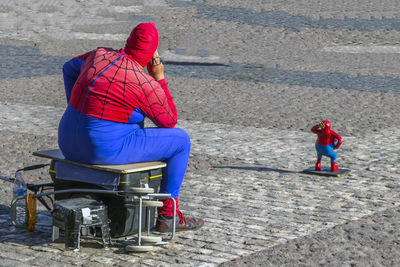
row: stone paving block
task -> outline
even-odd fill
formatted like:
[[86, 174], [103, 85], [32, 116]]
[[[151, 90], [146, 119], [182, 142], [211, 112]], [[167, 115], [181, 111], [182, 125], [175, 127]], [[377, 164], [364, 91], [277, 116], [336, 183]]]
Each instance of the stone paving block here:
[[[124, 254], [122, 246], [106, 250], [90, 247], [85, 248], [78, 254], [50, 245], [50, 228], [44, 225], [32, 236], [8, 226], [7, 216], [11, 186], [0, 181], [0, 239], [2, 250], [0, 265], [12, 266], [25, 264], [11, 257], [18, 255], [34, 258], [34, 265], [44, 265], [47, 258], [49, 266], [66, 265], [105, 265], [126, 266], [126, 264], [156, 266], [215, 266], [231, 259], [298, 240], [352, 221], [362, 221], [366, 216], [399, 207], [398, 158], [399, 129], [392, 127], [399, 124], [399, 55], [382, 53], [391, 46], [398, 50], [398, 3], [394, 1], [322, 1], [318, 6], [308, 2], [260, 1], [251, 5], [244, 1], [207, 2], [175, 1], [99, 1], [83, 1], [65, 1], [61, 4], [50, 1], [12, 1], [0, 7], [0, 18], [3, 27], [0, 36], [0, 52], [2, 60], [0, 99], [0, 175], [12, 175], [20, 166], [39, 163], [30, 153], [41, 148], [54, 148], [57, 144], [57, 125], [66, 105], [63, 93], [61, 66], [69, 58], [94, 47], [108, 45], [122, 47], [131, 28], [142, 19], [154, 20], [160, 28], [160, 52], [176, 64], [166, 64], [167, 75], [182, 119], [178, 126], [188, 131], [192, 141], [191, 163], [181, 193], [182, 211], [206, 218], [205, 228], [195, 233], [178, 234], [175, 242], [144, 255]], [[345, 141], [339, 153], [339, 166], [353, 169], [346, 179], [312, 177], [298, 172], [314, 164], [314, 137], [309, 132], [309, 123], [332, 115]], [[30, 181], [50, 179], [46, 171], [27, 177]], [[349, 249], [337, 254], [349, 259], [348, 253]], [[3, 251], [18, 251], [9, 258]], [[317, 263], [329, 264], [329, 260], [321, 260]], [[345, 53], [352, 47], [355, 54]]]
[[6, 258], [0, 258], [0, 265], [5, 266], [18, 266], [25, 267], [32, 266], [32, 264], [28, 263], [22, 263], [22, 262], [10, 259], [8, 259], [8, 257]]
[[191, 259], [203, 262], [208, 262], [217, 264], [225, 262], [228, 259], [218, 257], [203, 255], [194, 255], [196, 256], [192, 256]]

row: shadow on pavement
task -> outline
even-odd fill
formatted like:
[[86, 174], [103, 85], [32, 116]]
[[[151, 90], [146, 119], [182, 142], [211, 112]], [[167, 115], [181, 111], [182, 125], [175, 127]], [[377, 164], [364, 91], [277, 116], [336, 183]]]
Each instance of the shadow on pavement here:
[[10, 207], [5, 205], [0, 205], [0, 243], [14, 243], [27, 246], [32, 246], [39, 245], [48, 244], [52, 242], [51, 237], [51, 215], [48, 211], [38, 210], [37, 213], [37, 223], [34, 232], [30, 232], [25, 228], [18, 228], [10, 224]]
[[288, 12], [275, 10], [271, 10], [257, 11], [252, 9], [242, 8], [236, 8], [228, 6], [221, 6], [201, 4], [195, 4], [196, 8], [197, 18], [222, 21], [236, 22], [242, 24], [254, 25], [277, 28], [283, 28], [289, 31], [300, 31], [305, 28], [331, 30], [349, 30], [364, 31], [387, 30], [400, 30], [399, 18], [351, 18], [347, 17], [343, 18], [325, 18], [320, 16], [319, 18], [297, 15], [293, 15]]
[[295, 171], [280, 169], [266, 167], [260, 166], [213, 166], [213, 168], [229, 168], [234, 169], [249, 170], [263, 172], [270, 172], [289, 173], [294, 173], [292, 174], [302, 173], [299, 171]]

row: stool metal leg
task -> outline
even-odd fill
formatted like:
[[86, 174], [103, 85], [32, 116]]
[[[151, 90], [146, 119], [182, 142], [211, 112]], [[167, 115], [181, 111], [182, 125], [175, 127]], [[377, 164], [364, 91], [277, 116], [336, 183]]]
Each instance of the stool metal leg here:
[[170, 198], [173, 202], [173, 220], [172, 235], [171, 240], [175, 237], [176, 225], [176, 200], [174, 198], [170, 197]]
[[139, 199], [139, 210], [138, 227], [138, 244], [140, 247], [141, 243], [141, 232], [142, 228], [141, 230], [142, 218], [142, 197], [140, 194]]
[[141, 245], [141, 241], [142, 237], [141, 235], [142, 217], [142, 206], [143, 208], [142, 201], [142, 195], [139, 195], [139, 205], [138, 232], [138, 237], [137, 244], [135, 245], [129, 245], [125, 247], [126, 250], [132, 252], [147, 252], [152, 250], [153, 248], [153, 246], [145, 246]]
[[147, 222], [147, 236], [151, 235], [150, 234], [150, 228], [151, 212], [151, 207], [146, 207], [147, 215], [146, 224]]

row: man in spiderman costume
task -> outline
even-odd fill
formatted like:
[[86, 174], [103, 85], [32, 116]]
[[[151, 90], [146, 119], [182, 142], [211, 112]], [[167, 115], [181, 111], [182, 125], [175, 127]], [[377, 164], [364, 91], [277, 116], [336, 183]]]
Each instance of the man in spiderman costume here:
[[[123, 49], [117, 50], [101, 47], [70, 60], [63, 67], [63, 74], [68, 106], [59, 124], [58, 137], [59, 146], [65, 157], [71, 160], [91, 164], [122, 164], [149, 161], [163, 161], [168, 164], [164, 171], [160, 189], [160, 193], [169, 193], [176, 199], [177, 207], [177, 230], [194, 230], [200, 228], [204, 223], [203, 219], [185, 217], [179, 210], [178, 199], [181, 185], [187, 168], [191, 143], [189, 136], [183, 129], [174, 128], [177, 122], [177, 110], [169, 90], [167, 81], [164, 75], [164, 66], [157, 52], [159, 38], [158, 31], [154, 23], [142, 23], [133, 29]], [[164, 200], [164, 206], [158, 209], [158, 217], [156, 226], [159, 231], [168, 231], [172, 228], [173, 204], [172, 200]], [[144, 128], [144, 117], [148, 118], [159, 128]], [[143, 68], [147, 67], [148, 75]]]
[[338, 149], [342, 143], [342, 137], [331, 129], [331, 123], [327, 120], [325, 120], [312, 127], [311, 131], [319, 136], [318, 137], [315, 145], [317, 152], [317, 162], [315, 166], [315, 170], [320, 171], [321, 169], [321, 161], [322, 155], [324, 155], [331, 158], [331, 171], [334, 172], [338, 171], [339, 169], [336, 163], [337, 154], [336, 149]]

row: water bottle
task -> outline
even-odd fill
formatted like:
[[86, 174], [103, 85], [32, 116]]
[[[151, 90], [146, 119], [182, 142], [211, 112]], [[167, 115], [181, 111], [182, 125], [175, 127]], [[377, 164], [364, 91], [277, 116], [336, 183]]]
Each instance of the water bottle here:
[[[26, 198], [25, 198], [16, 202], [15, 213], [15, 221], [17, 225], [22, 226], [26, 224], [27, 219], [27, 215]], [[22, 171], [17, 171], [15, 177], [15, 179], [13, 189], [13, 196], [14, 198], [20, 196], [26, 196], [27, 194], [27, 187], [25, 182], [22, 176]]]

